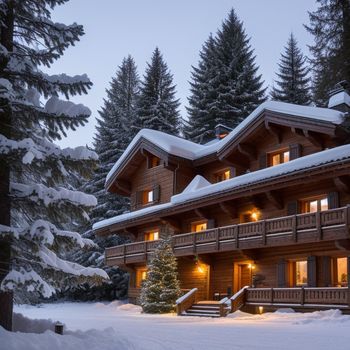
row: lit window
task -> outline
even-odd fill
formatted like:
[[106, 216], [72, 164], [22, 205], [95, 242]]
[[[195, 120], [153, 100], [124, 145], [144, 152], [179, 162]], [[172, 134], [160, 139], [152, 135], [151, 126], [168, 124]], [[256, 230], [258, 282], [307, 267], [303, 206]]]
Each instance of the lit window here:
[[147, 277], [147, 269], [143, 268], [136, 270], [136, 287], [139, 288], [141, 287], [142, 283]]
[[320, 197], [322, 198], [318, 198], [309, 200], [305, 200], [303, 203], [303, 209], [304, 213], [315, 213], [313, 212], [328, 210], [328, 198], [326, 197]]
[[159, 231], [152, 231], [150, 232], [146, 232], [145, 235], [145, 241], [149, 241], [158, 240], [159, 238]]
[[159, 158], [155, 156], [152, 155], [148, 157], [148, 168], [152, 168], [156, 167], [160, 165], [160, 158]]
[[143, 204], [145, 204], [152, 203], [154, 199], [154, 194], [153, 190], [147, 190], [143, 192]]
[[215, 182], [221, 182], [227, 180], [231, 178], [231, 171], [230, 169], [226, 169], [226, 170], [221, 171], [215, 174]]
[[347, 275], [348, 275], [347, 262], [347, 258], [337, 258], [337, 285], [339, 286], [346, 287], [347, 285], [348, 280]]
[[275, 152], [270, 154], [270, 166], [273, 166], [288, 162], [290, 159], [290, 155], [289, 151], [283, 150], [281, 151]]
[[297, 261], [296, 264], [296, 285], [299, 286], [303, 286], [307, 285], [307, 261], [305, 260], [301, 261]]
[[196, 222], [198, 223], [193, 223], [192, 226], [192, 232], [199, 232], [207, 229], [207, 222]]

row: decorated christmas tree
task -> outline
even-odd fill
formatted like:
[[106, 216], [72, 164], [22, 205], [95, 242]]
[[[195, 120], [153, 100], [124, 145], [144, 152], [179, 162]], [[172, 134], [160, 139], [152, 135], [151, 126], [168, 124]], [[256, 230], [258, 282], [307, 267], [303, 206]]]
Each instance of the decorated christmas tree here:
[[156, 249], [155, 249], [153, 258], [151, 262], [148, 266], [147, 276], [142, 285], [140, 300], [144, 313], [166, 313], [174, 310], [176, 300], [179, 296], [180, 292], [179, 282], [177, 276], [177, 262], [170, 243], [170, 239], [169, 238], [160, 241]]

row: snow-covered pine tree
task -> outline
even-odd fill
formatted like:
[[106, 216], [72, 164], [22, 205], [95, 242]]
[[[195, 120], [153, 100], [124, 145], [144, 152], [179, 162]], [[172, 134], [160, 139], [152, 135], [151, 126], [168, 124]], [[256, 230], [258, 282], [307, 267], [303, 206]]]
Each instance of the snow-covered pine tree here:
[[[40, 70], [41, 66], [48, 67], [61, 56], [68, 47], [75, 44], [84, 33], [82, 26], [77, 24], [67, 25], [51, 21], [51, 12], [56, 5], [64, 4], [68, 0], [1, 0], [0, 5], [0, 172], [1, 179], [0, 184], [1, 291], [18, 290], [32, 292], [36, 291], [47, 297], [63, 286], [72, 283], [77, 283], [87, 280], [98, 281], [108, 277], [103, 270], [83, 267], [75, 263], [65, 260], [66, 251], [77, 245], [82, 248], [93, 244], [90, 240], [84, 239], [77, 233], [70, 230], [78, 225], [79, 221], [89, 219], [86, 210], [96, 204], [96, 198], [74, 190], [70, 185], [66, 186], [68, 179], [89, 175], [97, 159], [97, 155], [83, 147], [61, 149], [52, 142], [65, 136], [68, 129], [74, 130], [77, 126], [85, 124], [90, 113], [88, 107], [59, 99], [61, 95], [67, 98], [79, 94], [86, 93], [92, 84], [86, 75], [70, 77], [65, 74], [57, 75], [49, 75]], [[11, 293], [0, 293], [0, 325], [11, 330]], [[40, 99], [41, 96], [47, 101], [44, 105]]]
[[100, 116], [97, 120], [97, 132], [94, 138], [94, 149], [99, 156], [100, 164], [89, 181], [83, 185], [82, 189], [86, 192], [93, 195], [97, 198], [98, 203], [90, 215], [91, 220], [85, 230], [83, 237], [91, 239], [97, 244], [97, 248], [87, 251], [78, 250], [73, 256], [74, 261], [85, 266], [104, 268], [111, 280], [96, 287], [90, 288], [88, 284], [68, 290], [65, 296], [72, 295], [77, 299], [88, 300], [110, 298], [122, 298], [126, 296], [128, 279], [127, 274], [119, 269], [104, 266], [104, 251], [106, 247], [118, 245], [125, 241], [120, 237], [113, 235], [104, 238], [96, 237], [91, 230], [91, 224], [121, 214], [129, 209], [129, 200], [125, 197], [107, 192], [104, 187], [106, 176], [131, 141], [135, 135], [134, 125], [136, 117], [136, 107], [139, 90], [139, 78], [134, 60], [130, 55], [123, 59], [122, 63], [118, 68], [116, 76], [112, 78], [109, 89], [106, 90], [107, 97], [104, 101], [104, 105], [99, 112]]
[[212, 121], [215, 120], [215, 112], [209, 107], [217, 97], [217, 91], [213, 88], [213, 84], [210, 83], [216, 79], [216, 71], [215, 67], [217, 62], [215, 38], [210, 34], [209, 38], [204, 44], [199, 54], [200, 58], [198, 65], [198, 67], [192, 66], [191, 79], [190, 83], [191, 87], [190, 89], [191, 95], [189, 98], [189, 107], [186, 107], [189, 115], [189, 119], [187, 123], [184, 124], [184, 133], [187, 138], [196, 142], [200, 143], [204, 140], [212, 139]]
[[[214, 41], [207, 41], [215, 47], [207, 51], [215, 56], [209, 60], [216, 62], [210, 66], [213, 72], [205, 72], [209, 79], [203, 83], [197, 79], [197, 75], [192, 75], [192, 96], [189, 100], [190, 105], [189, 112], [189, 127], [186, 128], [185, 132], [188, 138], [196, 142], [206, 142], [215, 137], [215, 125], [222, 124], [232, 128], [236, 126], [246, 117], [261, 103], [265, 100], [265, 90], [262, 86], [261, 75], [257, 75], [258, 68], [255, 63], [255, 56], [243, 27], [242, 23], [238, 18], [233, 8], [227, 18], [223, 23], [221, 28], [217, 32]], [[205, 103], [194, 102], [197, 89], [201, 91], [197, 94], [204, 96], [203, 101]], [[198, 104], [207, 112], [205, 114], [195, 106]], [[204, 62], [202, 56], [200, 61]], [[198, 119], [195, 123], [194, 119]]]
[[178, 136], [180, 127], [179, 106], [179, 100], [175, 98], [175, 86], [173, 83], [173, 77], [168, 68], [159, 49], [157, 47], [153, 53], [151, 60], [147, 65], [146, 71], [140, 88], [140, 94], [138, 106], [138, 121], [136, 125], [136, 129], [147, 128], [157, 130]]
[[309, 69], [306, 65], [306, 58], [297, 45], [297, 41], [292, 32], [285, 48], [285, 53], [282, 53], [279, 65], [279, 72], [277, 74], [279, 80], [275, 81], [277, 85], [273, 87], [270, 94], [272, 99], [279, 101], [293, 103], [303, 105], [308, 105], [311, 103], [310, 88], [309, 86], [310, 78], [308, 77]]
[[339, 81], [350, 81], [350, 0], [316, 0], [319, 5], [317, 10], [309, 13], [310, 24], [305, 26], [309, 33], [314, 36], [314, 45], [308, 46], [313, 56], [311, 60], [313, 68], [313, 93], [315, 102], [319, 105], [324, 106], [328, 103], [329, 93]]
[[180, 291], [179, 283], [177, 275], [177, 262], [170, 243], [170, 238], [165, 239], [160, 241], [154, 252], [153, 258], [148, 266], [147, 276], [142, 285], [140, 298], [140, 302], [144, 312], [147, 313], [165, 313], [174, 311], [176, 299], [179, 297]]

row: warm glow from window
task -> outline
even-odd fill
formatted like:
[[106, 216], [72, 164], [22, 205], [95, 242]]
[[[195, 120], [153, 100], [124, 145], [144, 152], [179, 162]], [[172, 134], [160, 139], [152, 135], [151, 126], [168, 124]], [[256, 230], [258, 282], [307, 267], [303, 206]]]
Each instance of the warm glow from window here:
[[147, 271], [142, 271], [141, 274], [141, 281], [145, 280], [147, 277]]
[[158, 240], [159, 238], [159, 231], [152, 231], [150, 232], [146, 232], [145, 235], [145, 241], [149, 241]]
[[273, 166], [288, 162], [290, 159], [290, 155], [289, 151], [283, 150], [281, 151], [280, 151], [273, 153], [270, 154], [270, 166]]
[[139, 288], [141, 287], [142, 281], [144, 281], [147, 277], [147, 269], [143, 268], [136, 270], [136, 287]]
[[258, 219], [258, 213], [256, 212], [252, 212], [251, 215], [251, 217], [253, 221], [257, 221]]
[[347, 276], [348, 273], [347, 268], [347, 258], [337, 258], [337, 285], [340, 286], [344, 287], [347, 286], [348, 279]]
[[147, 190], [143, 192], [143, 204], [145, 204], [152, 203], [153, 201], [153, 190]]
[[227, 170], [224, 170], [215, 174], [215, 181], [217, 182], [221, 182], [227, 180], [231, 178], [231, 172], [228, 168]]
[[160, 165], [160, 158], [159, 158], [155, 156], [150, 156], [148, 160], [148, 167], [151, 168], [156, 167]]
[[297, 261], [296, 264], [296, 285], [298, 286], [302, 286], [307, 285], [307, 261], [305, 260], [301, 261]]
[[255, 265], [253, 264], [248, 264], [248, 268], [252, 270], [255, 269]]
[[323, 197], [323, 198], [314, 199], [310, 200], [305, 200], [303, 203], [304, 212], [307, 213], [315, 213], [313, 212], [328, 210], [328, 199], [327, 197]]
[[207, 229], [207, 222], [201, 222], [199, 223], [193, 223], [192, 226], [192, 232], [199, 232]]

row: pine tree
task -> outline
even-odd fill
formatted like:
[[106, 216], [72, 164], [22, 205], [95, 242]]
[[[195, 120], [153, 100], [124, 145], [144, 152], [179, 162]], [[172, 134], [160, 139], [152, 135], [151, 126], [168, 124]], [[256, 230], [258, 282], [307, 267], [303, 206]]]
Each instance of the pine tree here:
[[297, 42], [292, 33], [291, 33], [290, 37], [285, 48], [285, 53], [281, 55], [281, 59], [279, 65], [279, 72], [275, 74], [280, 78], [276, 81], [277, 87], [273, 87], [271, 94], [271, 98], [278, 101], [286, 102], [303, 105], [309, 105], [311, 102], [311, 97], [309, 91], [309, 82], [310, 80], [308, 76], [310, 70], [306, 66], [306, 58], [298, 47]]
[[[82, 25], [73, 24], [68, 26], [60, 23], [55, 23], [50, 19], [52, 9], [57, 5], [63, 4], [67, 0], [35, 0], [31, 1], [13, 0], [0, 1], [0, 133], [0, 232], [1, 244], [0, 251], [1, 269], [0, 282], [2, 291], [17, 290], [40, 293], [47, 298], [65, 285], [90, 280], [97, 281], [108, 277], [105, 272], [99, 269], [85, 268], [77, 264], [65, 260], [66, 252], [77, 245], [81, 248], [93, 245], [92, 241], [82, 238], [78, 233], [71, 231], [83, 220], [88, 219], [86, 210], [96, 204], [96, 200], [93, 196], [78, 192], [70, 185], [65, 188], [67, 179], [89, 176], [96, 163], [97, 155], [83, 147], [61, 149], [52, 142], [65, 136], [68, 129], [74, 130], [77, 126], [86, 124], [90, 111], [87, 107], [58, 99], [59, 94], [65, 97], [86, 93], [92, 84], [86, 75], [70, 77], [65, 74], [57, 75], [48, 75], [40, 70], [41, 66], [50, 67], [53, 62], [62, 56], [68, 47], [75, 44], [84, 33]], [[0, 304], [8, 313], [0, 312], [0, 325], [11, 330], [11, 294], [0, 293]], [[41, 97], [46, 100], [44, 106]]]
[[91, 216], [91, 222], [83, 229], [87, 230], [82, 237], [92, 239], [97, 246], [94, 250], [86, 251], [78, 251], [74, 253], [73, 260], [85, 266], [104, 268], [111, 280], [99, 286], [91, 288], [87, 285], [70, 288], [65, 295], [72, 295], [76, 298], [86, 300], [115, 297], [122, 298], [126, 296], [128, 275], [118, 268], [103, 267], [104, 248], [111, 246], [115, 246], [125, 242], [121, 237], [114, 235], [105, 238], [96, 237], [90, 227], [96, 222], [121, 214], [129, 209], [129, 200], [125, 197], [107, 192], [104, 187], [106, 177], [108, 173], [124, 151], [135, 135], [135, 131], [133, 127], [136, 117], [136, 107], [139, 90], [139, 79], [136, 66], [132, 56], [124, 58], [115, 76], [110, 83], [110, 88], [106, 90], [107, 97], [102, 108], [99, 112], [100, 116], [97, 120], [97, 132], [94, 138], [94, 149], [99, 156], [100, 164], [91, 180], [82, 186], [83, 190], [97, 198], [98, 204], [93, 210]]
[[313, 68], [313, 92], [315, 102], [320, 105], [326, 105], [329, 97], [328, 94], [334, 87], [336, 83], [346, 80], [350, 82], [350, 0], [317, 0], [319, 6], [317, 10], [309, 13], [310, 24], [305, 26], [309, 33], [314, 36], [314, 44], [309, 47], [313, 56], [311, 60]]
[[138, 121], [136, 127], [138, 130], [142, 128], [147, 128], [156, 130], [175, 135], [179, 135], [180, 125], [180, 120], [178, 108], [179, 106], [179, 100], [175, 98], [175, 85], [173, 85], [173, 78], [158, 48], [156, 48], [151, 59], [151, 63], [148, 63], [142, 84], [141, 84], [138, 108]]
[[148, 270], [146, 280], [143, 281], [140, 298], [141, 305], [145, 313], [166, 313], [174, 310], [176, 300], [179, 296], [180, 292], [179, 282], [177, 276], [177, 262], [170, 243], [170, 238], [161, 240], [156, 248], [151, 262], [148, 266]]
[[[265, 100], [265, 91], [262, 87], [261, 75], [257, 75], [258, 68], [255, 63], [255, 59], [242, 23], [238, 18], [233, 8], [223, 23], [221, 29], [218, 30], [214, 39], [209, 38], [202, 51], [199, 66], [200, 75], [195, 70], [192, 76], [191, 91], [192, 95], [189, 100], [190, 105], [188, 109], [189, 115], [189, 126], [185, 129], [185, 133], [190, 140], [197, 142], [206, 142], [215, 137], [215, 125], [222, 124], [234, 128], [260, 104]], [[203, 101], [198, 101], [196, 94], [201, 97]]]

